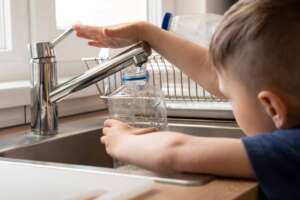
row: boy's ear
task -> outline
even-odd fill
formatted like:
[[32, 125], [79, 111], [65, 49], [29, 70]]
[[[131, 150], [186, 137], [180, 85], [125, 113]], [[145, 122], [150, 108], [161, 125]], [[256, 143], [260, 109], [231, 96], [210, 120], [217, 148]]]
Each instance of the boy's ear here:
[[258, 94], [258, 98], [260, 102], [263, 106], [266, 112], [270, 117], [273, 121], [277, 129], [284, 129], [287, 124], [287, 109], [285, 104], [283, 100], [277, 95], [272, 92], [268, 91], [263, 91]]

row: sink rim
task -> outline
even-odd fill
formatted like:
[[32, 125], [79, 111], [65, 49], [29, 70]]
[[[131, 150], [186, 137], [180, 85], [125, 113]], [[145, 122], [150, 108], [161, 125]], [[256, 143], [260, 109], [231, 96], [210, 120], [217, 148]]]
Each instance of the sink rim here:
[[[30, 131], [26, 131], [10, 135], [0, 140], [0, 154], [4, 154], [9, 151], [43, 144], [44, 143], [50, 142], [78, 135], [99, 131], [99, 136], [101, 132], [103, 121], [107, 119], [107, 114], [106, 116], [94, 117], [92, 119], [73, 122], [62, 123], [59, 129], [59, 133], [52, 136], [43, 137], [34, 135]], [[106, 174], [140, 178], [152, 180], [157, 182], [189, 186], [198, 185], [203, 185], [214, 177], [207, 175], [196, 175], [200, 179], [190, 180], [186, 180], [153, 176], [148, 176], [130, 173], [116, 169], [96, 166], [92, 166], [72, 164], [42, 161], [38, 161], [10, 158], [4, 157], [0, 155], [0, 162], [8, 162], [20, 165], [23, 164], [44, 167], [50, 167], [73, 170], [79, 170], [85, 172], [89, 172], [102, 173]], [[209, 120], [187, 119], [171, 119], [169, 121], [169, 127], [184, 127], [218, 129], [231, 130], [235, 131], [239, 129], [234, 122], [230, 121]], [[200, 181], [202, 180], [206, 181], [203, 183]]]
[[[33, 134], [31, 131], [24, 131], [17, 134], [13, 134], [0, 139], [0, 154], [4, 153], [11, 150], [28, 147], [45, 143], [77, 135], [84, 134], [90, 132], [99, 131], [99, 136], [103, 127], [103, 122], [108, 118], [107, 114], [106, 116], [97, 117], [97, 123], [92, 123], [86, 124], [83, 122], [74, 122], [81, 125], [77, 128], [72, 126], [72, 122], [64, 123], [60, 126], [57, 134], [50, 136], [42, 136]], [[170, 118], [168, 123], [169, 127], [176, 127], [199, 128], [217, 129], [219, 130], [223, 129], [225, 130], [240, 131], [241, 129], [237, 126], [235, 122], [231, 121], [210, 120], [188, 119]]]
[[196, 178], [193, 180], [186, 180], [163, 177], [155, 176], [151, 176], [135, 174], [131, 171], [119, 170], [115, 168], [98, 167], [81, 165], [69, 164], [50, 162], [40, 161], [36, 161], [20, 159], [8, 158], [0, 157], [0, 163], [9, 163], [13, 165], [24, 166], [30, 166], [40, 168], [56, 169], [63, 170], [70, 170], [85, 173], [94, 173], [106, 175], [125, 177], [141, 179], [155, 181], [156, 183], [171, 184], [179, 185], [184, 186], [195, 186], [204, 185], [209, 182], [215, 179], [215, 177], [210, 175], [206, 175], [200, 174], [190, 175], [191, 177], [193, 176]]

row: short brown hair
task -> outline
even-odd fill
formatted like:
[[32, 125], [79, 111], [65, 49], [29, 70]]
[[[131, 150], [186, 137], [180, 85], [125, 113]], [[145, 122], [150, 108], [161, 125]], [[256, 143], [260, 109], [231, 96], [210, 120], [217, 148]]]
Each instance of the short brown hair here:
[[287, 94], [300, 97], [300, 0], [242, 0], [235, 4], [225, 15], [223, 20], [216, 31], [210, 45], [210, 55], [213, 63], [217, 70], [229, 70], [239, 76], [242, 81], [246, 84], [258, 90], [266, 88], [279, 89]]

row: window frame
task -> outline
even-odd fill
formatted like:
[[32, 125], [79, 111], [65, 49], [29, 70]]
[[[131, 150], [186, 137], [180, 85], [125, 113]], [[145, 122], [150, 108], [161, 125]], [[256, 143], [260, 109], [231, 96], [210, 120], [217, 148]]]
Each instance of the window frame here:
[[[30, 76], [29, 64], [28, 45], [31, 41], [47, 41], [52, 39], [56, 36], [60, 34], [63, 30], [56, 30], [55, 13], [55, 6], [53, 0], [45, 0], [41, 1], [37, 0], [1, 0], [4, 1], [9, 1], [10, 7], [9, 12], [10, 19], [6, 20], [7, 31], [12, 34], [6, 34], [6, 37], [9, 41], [7, 50], [0, 51], [0, 65], [4, 65], [7, 66], [5, 72], [0, 74], [0, 82], [5, 82], [29, 80]], [[78, 51], [74, 51], [67, 56], [67, 53], [72, 46], [72, 41], [76, 41], [76, 43], [81, 43], [80, 47], [86, 47], [86, 42], [78, 39], [72, 36], [64, 42], [64, 44], [58, 46], [56, 50], [58, 59], [66, 63], [64, 67], [59, 67], [60, 76], [72, 76], [83, 71], [82, 66], [78, 66], [70, 65], [70, 63], [74, 63], [78, 58], [83, 57], [98, 56], [99, 50], [91, 48], [86, 48], [84, 53]], [[150, 21], [156, 24], [160, 24], [163, 0], [148, 0], [148, 17]], [[48, 23], [44, 23], [46, 19]]]
[[[10, 0], [11, 8], [11, 20], [12, 46], [13, 47], [10, 51], [0, 52], [0, 64], [13, 69], [23, 69], [21, 70], [5, 70], [5, 74], [2, 78], [0, 74], [0, 97], [6, 97], [1, 99], [0, 100], [0, 109], [29, 105], [30, 103], [30, 86], [29, 82], [30, 78], [30, 64], [27, 45], [31, 41], [43, 41], [51, 39], [60, 33], [60, 30], [56, 30], [50, 27], [56, 27], [55, 6], [52, 0], [21, 0]], [[58, 64], [59, 78], [64, 78], [71, 77], [75, 74], [81, 73], [85, 70], [80, 60], [81, 57], [87, 57], [83, 55], [81, 56], [75, 53], [75, 56], [63, 57]], [[169, 4], [175, 0], [148, 0], [147, 7], [149, 21], [158, 25], [160, 23], [164, 8], [165, 1]], [[72, 38], [68, 38], [57, 50], [57, 56], [64, 54], [69, 49], [62, 47], [72, 43]], [[83, 97], [97, 95], [97, 90], [89, 89], [80, 94], [72, 97], [75, 98], [81, 98]], [[97, 49], [89, 48], [91, 52], [86, 52], [86, 55], [91, 56], [98, 56], [99, 50]], [[18, 73], [14, 78], [9, 78], [9, 76], [14, 76], [13, 73]], [[77, 40], [86, 46], [85, 41]], [[42, 30], [45, 34], [38, 34]], [[21, 94], [24, 98], [20, 99]], [[44, 23], [46, 19], [48, 23]], [[16, 34], [24, 32], [24, 34]]]
[[7, 33], [7, 29], [6, 22], [7, 21], [6, 17], [8, 16], [6, 12], [7, 12], [7, 8], [6, 7], [7, 1], [5, 0], [0, 0], [0, 30], [2, 30], [1, 34], [0, 35], [0, 51], [5, 51], [3, 50], [7, 49], [7, 43], [8, 43], [6, 38]]
[[11, 50], [12, 45], [11, 30], [11, 9], [10, 11], [11, 4], [10, 0], [0, 0], [0, 15], [2, 12], [2, 16], [0, 19], [0, 29], [4, 30], [3, 33], [2, 37], [0, 36], [1, 43], [3, 44], [2, 49], [0, 46], [0, 53], [3, 52], [10, 50]]
[[28, 9], [23, 9], [28, 7], [28, 0], [21, 0], [23, 1], [15, 0], [9, 0], [9, 5], [7, 4], [8, 0], [4, 0], [6, 1], [6, 14], [8, 19], [5, 19], [6, 23], [6, 39], [8, 40], [7, 45], [8, 49], [0, 51], [0, 64], [4, 66], [6, 70], [2, 70], [0, 77], [1, 82], [9, 81], [14, 80], [21, 80], [28, 79], [29, 75], [28, 71], [29, 63], [27, 45], [30, 39], [29, 32], [29, 25], [28, 19], [29, 13]]
[[[56, 47], [56, 52], [57, 60], [59, 60], [58, 67], [59, 78], [71, 77], [78, 74], [82, 73], [85, 69], [82, 64], [80, 58], [89, 57], [98, 57], [99, 53], [99, 49], [86, 46], [86, 41], [79, 39], [74, 34], [65, 39], [62, 44]], [[31, 16], [31, 20], [32, 28], [31, 26], [32, 41], [47, 41], [51, 40], [64, 31], [57, 29], [56, 25], [55, 4], [55, 0], [30, 0], [30, 6], [32, 9]], [[159, 25], [162, 17], [162, 8], [163, 0], [147, 0], [147, 13], [148, 21]], [[50, 26], [46, 23], [44, 23], [44, 18], [48, 19]], [[51, 8], [47, 10], [41, 9], [43, 6], [49, 8]], [[39, 34], [41, 31], [49, 33], [47, 34]], [[42, 18], [38, 16], [45, 16]], [[79, 48], [82, 51], [78, 51]]]

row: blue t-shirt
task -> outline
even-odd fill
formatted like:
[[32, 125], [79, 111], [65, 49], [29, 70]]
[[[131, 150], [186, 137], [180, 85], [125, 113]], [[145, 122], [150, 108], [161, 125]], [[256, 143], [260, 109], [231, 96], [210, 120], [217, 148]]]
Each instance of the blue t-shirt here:
[[291, 200], [300, 199], [300, 125], [294, 128], [285, 130], [278, 130], [273, 133], [241, 138], [244, 144], [249, 158], [257, 179], [264, 194], [269, 200]]

